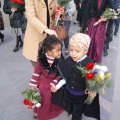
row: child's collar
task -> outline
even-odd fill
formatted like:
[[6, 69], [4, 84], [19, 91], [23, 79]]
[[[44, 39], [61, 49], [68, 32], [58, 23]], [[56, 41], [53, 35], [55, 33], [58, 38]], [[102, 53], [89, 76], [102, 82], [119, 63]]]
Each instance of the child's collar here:
[[56, 59], [51, 57], [47, 54], [48, 53], [45, 54], [47, 58], [52, 59]]
[[87, 55], [84, 55], [81, 59], [77, 61], [77, 63], [81, 61], [87, 57]]

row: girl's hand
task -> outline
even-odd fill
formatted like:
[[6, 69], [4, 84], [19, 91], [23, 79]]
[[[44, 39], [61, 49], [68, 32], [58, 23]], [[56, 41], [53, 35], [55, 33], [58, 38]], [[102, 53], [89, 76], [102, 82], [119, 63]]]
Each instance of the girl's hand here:
[[54, 92], [56, 92], [58, 90], [55, 86], [54, 84], [50, 83], [51, 87], [51, 91]]
[[17, 9], [13, 7], [11, 9], [12, 14], [13, 13], [16, 11], [17, 11]]
[[49, 29], [45, 29], [44, 32], [50, 35], [56, 35], [54, 36], [58, 37], [56, 32], [53, 30]]
[[34, 86], [30, 85], [29, 88], [32, 89], [36, 89], [37, 87], [38, 86]]
[[97, 93], [94, 91], [89, 91], [88, 94], [94, 98], [95, 98]]
[[105, 18], [102, 17], [101, 21], [104, 22], [105, 22], [109, 19]]

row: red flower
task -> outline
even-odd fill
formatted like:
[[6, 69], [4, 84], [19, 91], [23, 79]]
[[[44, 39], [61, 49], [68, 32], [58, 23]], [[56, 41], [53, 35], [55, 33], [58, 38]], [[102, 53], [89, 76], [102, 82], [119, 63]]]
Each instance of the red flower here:
[[88, 70], [92, 70], [94, 66], [94, 63], [90, 62], [92, 63], [88, 63], [86, 66], [86, 67]]
[[29, 106], [33, 106], [34, 105], [30, 100], [29, 102]]
[[25, 105], [29, 105], [29, 100], [25, 99], [24, 98], [23, 102]]
[[88, 80], [92, 80], [94, 77], [94, 75], [91, 71], [90, 73], [86, 73], [86, 77]]

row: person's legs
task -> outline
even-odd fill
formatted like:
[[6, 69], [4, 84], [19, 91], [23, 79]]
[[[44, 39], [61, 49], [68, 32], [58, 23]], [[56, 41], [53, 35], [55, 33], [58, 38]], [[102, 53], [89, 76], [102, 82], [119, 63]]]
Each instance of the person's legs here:
[[76, 20], [77, 18], [77, 14], [78, 10], [76, 10], [74, 16], [74, 22], [72, 23], [77, 24], [79, 22]]
[[114, 35], [117, 36], [117, 33], [119, 29], [120, 18], [119, 18], [115, 20], [115, 28]]
[[4, 40], [4, 36], [0, 31], [0, 37], [2, 43]]
[[23, 47], [23, 42], [20, 34], [18, 37], [20, 44], [19, 42], [19, 47]]
[[72, 116], [72, 120], [82, 120], [82, 116], [84, 105], [84, 103], [86, 99], [86, 95], [81, 95], [83, 96], [74, 96], [73, 105], [73, 111]]
[[108, 55], [107, 49], [109, 49], [109, 41], [110, 43], [113, 39], [113, 28], [114, 20], [110, 19], [107, 26], [106, 35], [104, 44], [103, 55], [104, 56]]
[[[65, 51], [65, 55], [68, 55], [69, 51], [68, 49], [69, 41], [69, 35], [64, 39]], [[71, 21], [65, 21], [65, 23], [64, 23], [67, 33], [68, 34], [71, 23]]]

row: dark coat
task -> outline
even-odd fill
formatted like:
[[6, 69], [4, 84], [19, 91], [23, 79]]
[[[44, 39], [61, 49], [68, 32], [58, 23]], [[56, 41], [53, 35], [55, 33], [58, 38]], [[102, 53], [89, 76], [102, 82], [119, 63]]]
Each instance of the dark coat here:
[[[0, 30], [4, 30], [4, 23], [1, 11], [0, 12]], [[1, 7], [1, 0], [0, 2], [0, 9]]]
[[[25, 4], [22, 4], [21, 7], [19, 7], [15, 13], [14, 13], [12, 18], [10, 18], [10, 24], [12, 28], [21, 28], [21, 23], [22, 25], [21, 20], [21, 18], [24, 17], [25, 8]], [[9, 14], [9, 18], [11, 14], [12, 16], [11, 7], [12, 9], [12, 4], [11, 0], [4, 0], [3, 9], [3, 11], [7, 14]]]
[[82, 27], [82, 31], [80, 32], [85, 32], [87, 25], [88, 27], [89, 22], [92, 17], [97, 19], [98, 20], [105, 10], [106, 7], [108, 7], [112, 8], [112, 4], [111, 0], [103, 0], [102, 4], [100, 8], [100, 10], [98, 10], [98, 0], [83, 0], [81, 9], [78, 11], [78, 15], [77, 19], [80, 23], [80, 27]]
[[112, 0], [112, 4], [114, 9], [117, 11], [117, 9], [120, 5], [120, 0]]
[[[92, 60], [91, 59], [87, 57], [82, 61], [81, 61], [78, 63], [74, 62], [71, 58], [72, 57], [68, 57], [68, 58], [58, 63], [58, 69], [61, 75], [66, 81], [67, 86], [70, 86], [68, 85], [71, 81], [71, 86], [72, 84], [76, 89], [76, 84], [81, 84], [79, 83], [78, 83], [78, 79], [77, 79], [74, 78], [74, 83], [72, 82], [73, 80], [71, 78], [73, 77], [71, 76], [75, 74], [75, 76], [77, 78], [78, 76], [80, 77], [81, 75], [80, 70], [74, 68], [76, 68], [76, 64], [77, 65], [84, 67], [85, 67], [87, 63], [92, 62]], [[89, 105], [85, 104], [84, 107], [83, 114], [84, 112], [85, 116], [96, 118], [98, 120], [100, 120], [100, 109], [99, 100], [99, 96], [97, 93], [97, 95], [94, 99], [92, 103], [92, 104]], [[59, 98], [61, 98], [61, 101], [63, 101], [64, 96], [62, 93], [63, 89], [62, 87], [61, 93], [59, 90], [58, 94], [60, 93], [60, 96], [58, 95]], [[83, 79], [84, 81], [83, 86], [85, 86], [85, 79]], [[56, 97], [56, 99], [54, 98], [55, 99], [54, 101], [58, 99]], [[63, 96], [61, 96], [62, 94]], [[60, 101], [60, 99], [58, 100]]]

